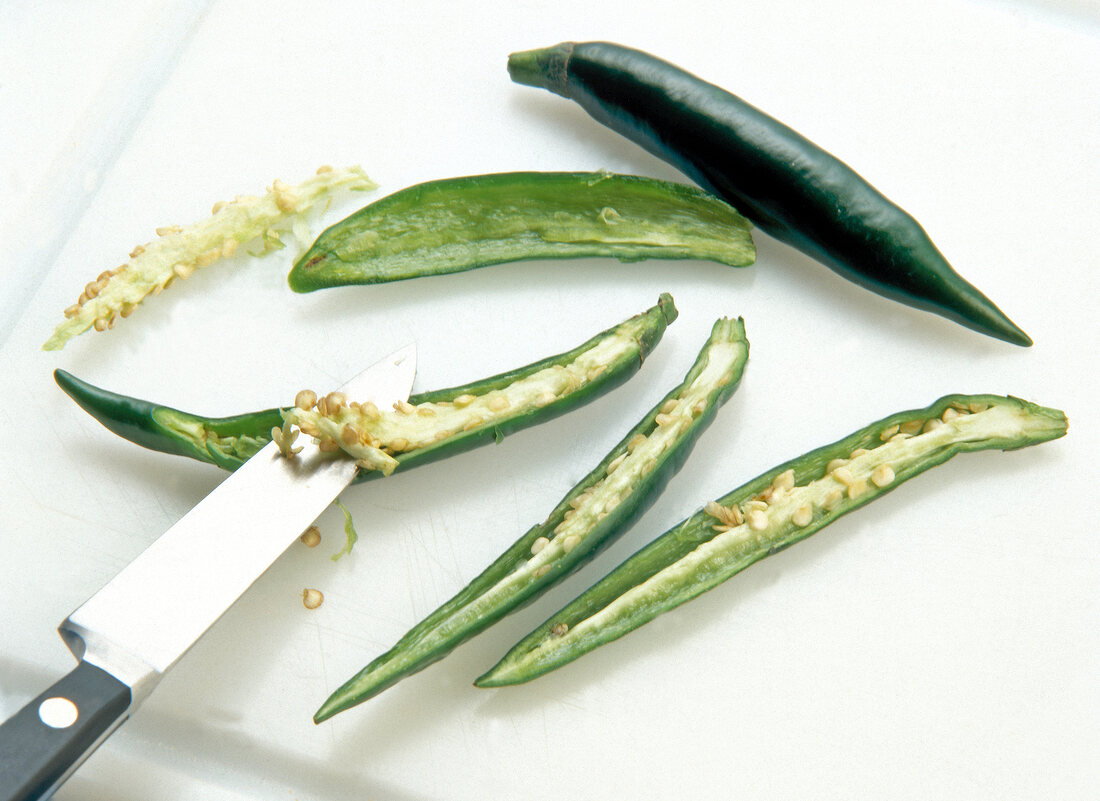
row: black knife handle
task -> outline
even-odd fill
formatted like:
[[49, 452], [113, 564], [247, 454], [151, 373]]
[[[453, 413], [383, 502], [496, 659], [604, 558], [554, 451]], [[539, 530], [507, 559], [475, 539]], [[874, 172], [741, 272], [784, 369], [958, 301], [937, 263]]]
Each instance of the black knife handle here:
[[0, 725], [0, 801], [29, 801], [46, 797], [97, 744], [99, 740], [125, 717], [131, 703], [131, 692], [129, 687], [98, 667], [81, 661], [70, 673], [25, 706], [15, 715]]

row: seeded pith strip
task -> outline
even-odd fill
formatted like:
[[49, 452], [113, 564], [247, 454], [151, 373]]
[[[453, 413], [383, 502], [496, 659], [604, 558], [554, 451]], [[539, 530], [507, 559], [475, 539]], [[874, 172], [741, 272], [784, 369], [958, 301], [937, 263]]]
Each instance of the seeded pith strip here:
[[159, 293], [177, 279], [186, 279], [199, 269], [236, 254], [240, 246], [259, 240], [262, 244], [257, 256], [282, 248], [281, 235], [291, 231], [300, 241], [309, 242], [309, 233], [303, 216], [338, 189], [364, 191], [378, 188], [358, 166], [337, 169], [326, 165], [318, 169], [317, 174], [294, 187], [276, 179], [263, 197], [238, 196], [232, 201], [220, 201], [213, 206], [211, 217], [186, 227], [166, 226], [156, 229], [157, 239], [134, 248], [128, 261], [114, 269], [105, 271], [86, 285], [76, 302], [64, 310], [65, 318], [43, 346], [43, 350], [59, 350], [72, 338], [88, 330], [103, 331], [113, 327], [118, 319], [128, 317], [148, 295]]
[[626, 529], [640, 515], [685, 460], [692, 445], [739, 382], [749, 353], [742, 320], [719, 320], [684, 381], [657, 404], [555, 508], [544, 522], [533, 527], [462, 591], [410, 630], [391, 650], [376, 659], [332, 694], [315, 715], [317, 723], [364, 701], [437, 660], [502, 617], [541, 594], [592, 557]]
[[475, 683], [485, 688], [524, 682], [562, 666], [597, 647], [619, 637], [725, 581], [753, 563], [806, 538], [833, 521], [960, 452], [992, 449], [1011, 450], [1063, 437], [1068, 425], [1063, 413], [1013, 398], [982, 395], [945, 397], [927, 408], [888, 417], [845, 439], [788, 462], [716, 500], [645, 547], [527, 636]]
[[450, 401], [411, 403], [399, 400], [391, 409], [379, 409], [372, 403], [349, 402], [343, 393], [333, 392], [319, 398], [310, 390], [304, 390], [296, 396], [296, 405], [286, 413], [285, 419], [319, 442], [321, 451], [343, 451], [356, 459], [360, 468], [389, 474], [399, 465], [393, 454], [420, 449], [462, 433], [494, 426], [552, 404], [562, 397], [580, 390], [600, 377], [608, 365], [636, 352], [638, 346], [631, 332], [624, 330], [610, 335], [566, 364], [548, 366], [505, 387], [480, 394], [463, 394]]

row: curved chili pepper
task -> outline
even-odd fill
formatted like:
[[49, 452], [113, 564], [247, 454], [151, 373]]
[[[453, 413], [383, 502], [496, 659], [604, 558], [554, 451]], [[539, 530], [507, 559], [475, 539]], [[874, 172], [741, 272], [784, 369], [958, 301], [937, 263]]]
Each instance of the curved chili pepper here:
[[507, 64], [513, 81], [546, 89], [579, 103], [592, 117], [681, 169], [703, 187], [724, 198], [765, 232], [813, 257], [846, 278], [886, 297], [942, 315], [972, 329], [1017, 345], [1030, 346], [1033, 341], [980, 292], [953, 270], [917, 221], [876, 190], [847, 165], [781, 123], [733, 95], [649, 54], [610, 43], [563, 43], [551, 48], [513, 53]]
[[[390, 445], [398, 468], [403, 470], [504, 438], [506, 434], [553, 418], [589, 401], [618, 386], [634, 374], [678, 315], [671, 295], [662, 294], [657, 305], [594, 336], [576, 348], [501, 374], [464, 385], [410, 396], [400, 414], [414, 414], [423, 406], [460, 406], [471, 412], [467, 425], [442, 437], [432, 426], [441, 415], [417, 417], [432, 434], [431, 441], [417, 447], [411, 441], [400, 447]], [[285, 409], [275, 408], [227, 417], [204, 417], [96, 387], [59, 368], [54, 374], [59, 387], [110, 431], [151, 450], [185, 456], [233, 471], [271, 440], [271, 429], [283, 425]], [[510, 400], [505, 408], [491, 414], [478, 412], [479, 399], [487, 395]], [[537, 392], [539, 380], [565, 375], [568, 381], [555, 380], [544, 393]], [[357, 482], [380, 475], [376, 470], [359, 470]], [[522, 397], [508, 398], [511, 387], [522, 387]]]
[[350, 284], [370, 284], [458, 272], [500, 263], [534, 259], [613, 257], [625, 262], [647, 259], [705, 259], [735, 267], [750, 265], [756, 257], [749, 222], [724, 201], [695, 187], [642, 177], [603, 172], [589, 173], [520, 172], [470, 176], [421, 183], [384, 197], [325, 230], [289, 272], [288, 283], [297, 293]]

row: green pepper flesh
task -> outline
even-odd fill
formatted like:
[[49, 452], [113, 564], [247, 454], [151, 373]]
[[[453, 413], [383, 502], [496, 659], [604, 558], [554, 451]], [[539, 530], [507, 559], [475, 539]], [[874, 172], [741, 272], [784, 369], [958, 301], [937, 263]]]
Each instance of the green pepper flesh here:
[[[958, 453], [990, 449], [1013, 450], [1065, 436], [1068, 425], [1064, 413], [1014, 398], [989, 395], [957, 395], [945, 397], [926, 408], [892, 415], [837, 442], [776, 467], [710, 504], [644, 547], [522, 640], [475, 683], [482, 688], [528, 682], [622, 636], [721, 583], [757, 561], [797, 543], [838, 519]], [[727, 518], [734, 508], [744, 519], [741, 523]], [[775, 494], [781, 475], [787, 479], [782, 494]]]
[[324, 231], [290, 271], [287, 282], [297, 293], [350, 284], [369, 284], [458, 272], [518, 260], [593, 257], [613, 257], [627, 262], [645, 259], [704, 259], [736, 267], [752, 264], [756, 256], [748, 221], [725, 202], [694, 187], [647, 178], [606, 173], [552, 173], [526, 172], [471, 176], [428, 182], [404, 189], [371, 204]]

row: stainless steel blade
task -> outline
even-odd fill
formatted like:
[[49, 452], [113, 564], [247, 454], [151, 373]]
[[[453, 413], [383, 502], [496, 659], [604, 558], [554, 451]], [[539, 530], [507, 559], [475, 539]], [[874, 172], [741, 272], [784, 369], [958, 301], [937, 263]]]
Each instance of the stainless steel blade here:
[[[301, 437], [303, 449], [294, 459], [285, 459], [272, 442], [245, 463], [62, 623], [58, 630], [76, 656], [111, 673], [131, 687], [136, 705], [159, 679], [236, 600], [355, 477], [356, 467], [350, 459], [326, 458], [308, 438]], [[415, 372], [415, 346], [411, 345], [377, 362], [341, 389], [354, 400], [372, 400], [381, 409], [408, 398]]]

